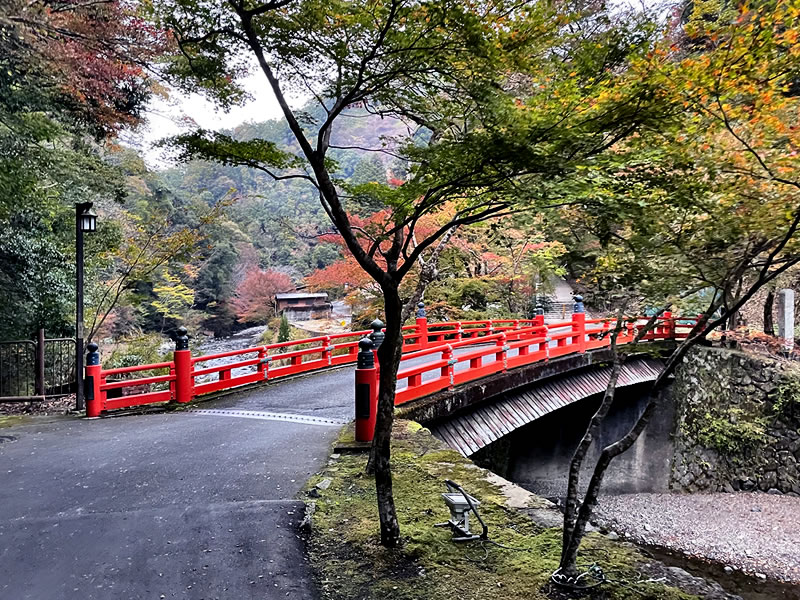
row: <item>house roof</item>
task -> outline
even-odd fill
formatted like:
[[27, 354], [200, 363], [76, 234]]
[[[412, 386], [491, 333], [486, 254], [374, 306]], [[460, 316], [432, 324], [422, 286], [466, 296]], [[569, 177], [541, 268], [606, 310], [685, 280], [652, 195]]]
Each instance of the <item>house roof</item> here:
[[328, 300], [328, 293], [284, 293], [282, 294], [276, 294], [275, 296], [276, 300], [301, 299], [321, 299]]

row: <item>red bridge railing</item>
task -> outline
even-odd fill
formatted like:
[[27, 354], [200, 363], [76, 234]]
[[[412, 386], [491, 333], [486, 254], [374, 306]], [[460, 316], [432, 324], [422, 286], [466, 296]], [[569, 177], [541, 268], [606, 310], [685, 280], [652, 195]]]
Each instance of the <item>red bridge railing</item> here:
[[[185, 329], [180, 328], [172, 361], [124, 368], [104, 369], [100, 364], [97, 344], [89, 344], [86, 364], [87, 416], [96, 417], [105, 411], [163, 402], [187, 403], [198, 397], [244, 385], [273, 380], [339, 365], [357, 363], [358, 340], [376, 331], [358, 331], [253, 347], [210, 355], [191, 356]], [[575, 312], [569, 321], [545, 324], [542, 314], [532, 319], [470, 321], [429, 323], [421, 306], [415, 324], [403, 327], [403, 362], [397, 376], [398, 386], [395, 403], [400, 404], [473, 380], [539, 361], [610, 345], [610, 336], [606, 335], [615, 320], [608, 318], [586, 320], [584, 312]], [[643, 340], [655, 340], [684, 338], [696, 322], [696, 318], [673, 317], [670, 313], [664, 313], [653, 330], [644, 336]], [[626, 332], [618, 337], [618, 344], [630, 343], [649, 317], [633, 317], [626, 320]], [[236, 359], [220, 365], [213, 362], [224, 359]]]

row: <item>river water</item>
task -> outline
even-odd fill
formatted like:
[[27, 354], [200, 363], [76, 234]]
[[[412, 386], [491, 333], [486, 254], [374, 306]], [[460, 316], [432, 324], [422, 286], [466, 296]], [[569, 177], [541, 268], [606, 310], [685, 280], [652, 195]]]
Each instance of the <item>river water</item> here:
[[[260, 337], [266, 330], [267, 326], [257, 326], [240, 331], [231, 336], [218, 338], [207, 338], [195, 346], [198, 355], [202, 356], [222, 353], [246, 348], [261, 345]], [[199, 368], [207, 368], [232, 364], [248, 358], [254, 358], [255, 354], [254, 355], [236, 356], [215, 359], [200, 363]], [[251, 366], [235, 369], [231, 372], [233, 377], [253, 372], [255, 367]], [[197, 378], [197, 382], [215, 380], [217, 375], [202, 376]]]

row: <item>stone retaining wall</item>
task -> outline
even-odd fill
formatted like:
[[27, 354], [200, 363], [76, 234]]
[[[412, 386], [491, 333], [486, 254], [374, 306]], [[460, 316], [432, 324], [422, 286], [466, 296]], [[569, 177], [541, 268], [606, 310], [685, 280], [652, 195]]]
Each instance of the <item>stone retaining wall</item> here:
[[671, 488], [685, 492], [752, 490], [800, 495], [800, 367], [795, 363], [723, 349], [701, 347], [691, 350], [677, 372], [673, 392], [677, 408], [677, 418]]

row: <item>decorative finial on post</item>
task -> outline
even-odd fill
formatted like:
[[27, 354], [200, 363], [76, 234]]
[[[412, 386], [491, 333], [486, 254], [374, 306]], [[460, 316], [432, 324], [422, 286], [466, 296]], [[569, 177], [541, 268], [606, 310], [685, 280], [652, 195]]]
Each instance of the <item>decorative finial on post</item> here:
[[86, 347], [87, 351], [86, 358], [86, 366], [92, 366], [100, 364], [100, 356], [98, 351], [99, 347], [96, 343], [90, 342]]
[[189, 350], [189, 343], [188, 330], [182, 326], [177, 329], [177, 334], [175, 338], [175, 351], [185, 350]]
[[372, 340], [368, 337], [363, 337], [358, 344], [360, 350], [357, 356], [357, 369], [369, 369], [374, 368], [374, 352], [375, 346]]
[[544, 315], [544, 308], [541, 303], [537, 303], [535, 308], [535, 312], [536, 316], [540, 316]]
[[416, 317], [419, 318], [426, 318], [425, 306], [424, 302], [420, 301], [417, 306], [418, 306], [418, 309], [416, 313]]
[[580, 295], [574, 295], [574, 302], [573, 313], [584, 313], [585, 311], [583, 301], [583, 297]]
[[370, 325], [373, 330], [373, 332], [368, 336], [372, 341], [374, 345], [374, 350], [378, 350], [385, 338], [385, 334], [382, 330], [385, 325], [381, 320], [375, 319]]

